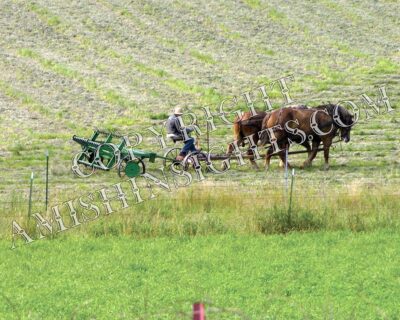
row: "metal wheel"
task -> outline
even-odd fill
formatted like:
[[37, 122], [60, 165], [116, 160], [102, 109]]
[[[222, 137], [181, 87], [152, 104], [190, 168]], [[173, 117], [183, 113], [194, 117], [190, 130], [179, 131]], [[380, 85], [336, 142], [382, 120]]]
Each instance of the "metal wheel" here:
[[164, 155], [163, 163], [164, 167], [166, 167], [171, 163], [179, 163], [179, 161], [175, 160], [178, 155], [180, 154], [181, 150], [181, 148], [175, 147], [168, 149], [166, 153]]
[[94, 157], [91, 153], [81, 151], [76, 154], [72, 161], [72, 171], [78, 176], [82, 178], [85, 178], [91, 176], [96, 170], [96, 168], [91, 165], [93, 163]]
[[106, 169], [112, 169], [117, 166], [120, 161], [120, 157], [121, 155], [120, 150], [118, 150], [116, 146], [109, 143], [105, 143], [103, 144], [102, 144], [97, 148], [96, 155], [98, 163], [97, 164], [104, 167]]
[[207, 166], [207, 171], [214, 174], [221, 174], [229, 170], [230, 166], [230, 156], [228, 155], [217, 155], [209, 154], [211, 155], [207, 156], [206, 162]]
[[127, 177], [132, 178], [140, 175], [145, 173], [145, 164], [142, 159], [138, 158], [132, 160], [131, 161], [129, 156], [121, 160], [119, 165], [118, 166], [118, 174], [120, 178], [124, 178]]
[[[192, 152], [187, 155], [186, 156], [182, 162], [183, 169], [187, 171], [188, 170], [192, 167], [195, 168], [196, 164], [196, 162], [195, 158], [197, 158], [198, 164], [199, 165], [205, 164], [207, 160], [207, 154], [203, 152], [199, 151], [201, 152], [195, 151], [197, 152]], [[198, 155], [197, 156], [197, 157], [194, 156]]]

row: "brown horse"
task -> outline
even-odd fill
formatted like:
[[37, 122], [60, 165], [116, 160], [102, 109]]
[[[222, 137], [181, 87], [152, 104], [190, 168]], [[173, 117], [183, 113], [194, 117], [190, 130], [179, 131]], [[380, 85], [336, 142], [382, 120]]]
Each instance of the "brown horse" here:
[[[260, 138], [259, 133], [262, 129], [263, 121], [268, 118], [271, 113], [269, 113], [262, 111], [256, 111], [256, 115], [253, 116], [251, 112], [244, 112], [241, 117], [236, 116], [233, 126], [234, 140], [238, 145], [244, 147], [246, 143], [250, 143], [246, 137], [252, 136], [255, 145], [257, 145]], [[227, 154], [232, 154], [234, 148], [232, 143], [229, 143], [227, 149]], [[287, 108], [304, 109], [309, 109], [304, 105], [295, 105]], [[302, 144], [310, 153], [311, 148], [307, 140]], [[258, 169], [258, 165], [251, 156], [250, 159], [251, 163], [254, 168]], [[246, 153], [250, 156], [253, 154], [251, 149], [249, 148]]]
[[[285, 149], [289, 147], [294, 142], [303, 144], [307, 140], [312, 140], [312, 148], [309, 154], [308, 159], [304, 162], [304, 166], [310, 166], [317, 153], [320, 143], [323, 143], [325, 163], [325, 169], [329, 169], [329, 150], [332, 143], [333, 139], [339, 131], [342, 140], [346, 142], [350, 141], [350, 131], [353, 124], [353, 117], [346, 109], [338, 105], [329, 104], [319, 106], [316, 108], [303, 109], [289, 108], [284, 108], [271, 112], [270, 116], [265, 118], [262, 125], [262, 130], [268, 129], [270, 130], [270, 137], [266, 131], [262, 131], [260, 139], [262, 144], [274, 142], [267, 151], [266, 160], [266, 167], [269, 168], [270, 159], [273, 153], [277, 152], [283, 162], [285, 159]], [[277, 140], [270, 140], [271, 137]], [[271, 136], [272, 130], [274, 137]]]
[[[244, 112], [241, 117], [237, 116], [234, 121], [233, 127], [234, 139], [238, 146], [244, 147], [247, 142], [248, 144], [246, 137], [253, 136], [253, 140], [256, 146], [260, 138], [259, 137], [258, 132], [260, 131], [262, 126], [263, 120], [267, 115], [269, 113], [262, 111], [256, 111], [256, 115], [253, 116], [251, 112]], [[233, 150], [234, 150], [233, 143], [229, 143], [227, 149], [227, 154], [232, 154]], [[257, 164], [251, 156], [250, 158], [251, 163], [254, 168], [258, 168]], [[252, 155], [252, 150], [248, 148], [247, 153], [249, 156]]]

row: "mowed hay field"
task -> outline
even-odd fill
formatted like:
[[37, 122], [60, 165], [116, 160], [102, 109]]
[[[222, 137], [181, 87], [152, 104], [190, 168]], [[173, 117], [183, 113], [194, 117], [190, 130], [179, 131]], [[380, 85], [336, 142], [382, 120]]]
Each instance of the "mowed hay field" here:
[[[0, 319], [190, 319], [191, 303], [200, 299], [208, 304], [208, 319], [398, 319], [399, 286], [400, 132], [399, 102], [400, 96], [399, 3], [395, 1], [233, 1], [131, 1], [109, 0], [87, 1], [2, 1], [0, 5], [0, 240], [2, 251], [0, 261]], [[144, 201], [137, 204], [128, 181], [120, 180], [116, 171], [98, 173], [86, 179], [80, 179], [71, 172], [71, 160], [80, 147], [71, 140], [73, 134], [88, 138], [95, 127], [127, 133], [138, 132], [144, 136], [140, 148], [164, 153], [148, 128], [152, 126], [164, 135], [163, 122], [176, 105], [199, 115], [200, 141], [205, 149], [205, 121], [201, 107], [208, 106], [214, 115], [216, 130], [210, 133], [211, 145], [224, 150], [233, 137], [231, 127], [223, 123], [218, 114], [221, 101], [237, 96], [238, 105], [226, 104], [225, 111], [248, 110], [242, 93], [250, 91], [255, 98], [259, 86], [265, 84], [274, 109], [286, 104], [277, 84], [270, 88], [271, 81], [287, 76], [293, 103], [315, 106], [322, 103], [351, 100], [361, 108], [360, 120], [352, 130], [349, 144], [337, 143], [331, 152], [330, 171], [323, 170], [322, 154], [317, 155], [312, 168], [298, 169], [306, 154], [293, 155], [289, 158], [296, 168], [291, 208], [283, 172], [275, 158], [268, 172], [234, 164], [229, 172], [218, 176], [207, 174], [205, 181], [193, 181], [189, 187], [175, 188], [170, 173], [171, 191], [153, 186], [154, 200], [143, 181], [138, 181]], [[33, 218], [28, 220], [29, 176], [34, 172], [33, 211], [49, 217], [51, 211], [45, 212], [45, 151], [50, 153], [50, 206], [59, 205], [68, 230], [39, 241]], [[65, 202], [84, 196], [87, 201], [90, 193], [101, 211], [97, 219], [83, 223], [85, 211], [77, 204], [80, 226], [73, 228]], [[129, 207], [122, 209], [119, 200], [111, 200], [114, 213], [106, 215], [97, 190], [105, 187], [111, 195], [115, 193], [113, 185], [120, 182], [127, 195]], [[379, 114], [370, 109], [368, 118], [360, 95], [366, 93], [374, 102], [380, 99], [378, 87], [385, 88], [393, 111], [388, 113], [382, 103]], [[11, 250], [11, 224], [14, 219], [36, 240], [27, 246], [19, 236], [15, 250]], [[150, 165], [149, 172], [160, 177], [160, 161]], [[265, 108], [261, 101], [256, 101], [256, 108]]]

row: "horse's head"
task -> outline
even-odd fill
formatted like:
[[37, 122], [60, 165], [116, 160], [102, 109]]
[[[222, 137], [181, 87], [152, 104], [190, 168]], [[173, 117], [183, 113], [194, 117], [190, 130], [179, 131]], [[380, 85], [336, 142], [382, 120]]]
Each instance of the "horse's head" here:
[[346, 127], [346, 128], [341, 127], [340, 130], [341, 139], [346, 143], [348, 143], [350, 141], [350, 137], [351, 125], [350, 127]]
[[352, 127], [355, 123], [354, 121], [354, 117], [348, 110], [341, 106], [337, 105], [335, 108], [334, 115], [334, 120], [335, 122], [339, 127], [341, 139], [346, 143], [350, 141], [350, 134]]

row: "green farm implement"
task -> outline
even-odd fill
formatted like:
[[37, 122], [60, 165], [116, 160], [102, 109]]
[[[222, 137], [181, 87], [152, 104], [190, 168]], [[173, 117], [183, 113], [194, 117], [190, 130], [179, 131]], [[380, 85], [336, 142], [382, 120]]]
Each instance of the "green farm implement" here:
[[[114, 168], [116, 168], [120, 177], [127, 177], [131, 178], [136, 177], [146, 172], [146, 168], [145, 159], [153, 163], [158, 159], [162, 159], [164, 167], [171, 165], [176, 167], [176, 171], [182, 169], [186, 171], [193, 167], [196, 171], [202, 167], [209, 172], [222, 173], [228, 169], [230, 164], [230, 159], [236, 155], [230, 154], [213, 154], [199, 150], [189, 154], [181, 161], [176, 160], [177, 155], [181, 152], [181, 148], [175, 147], [168, 149], [162, 157], [156, 153], [136, 149], [131, 146], [127, 137], [113, 133], [95, 130], [93, 134], [89, 139], [78, 137], [74, 135], [72, 139], [82, 146], [82, 150], [76, 154], [73, 160], [72, 170], [79, 176], [84, 177], [90, 176], [96, 169], [108, 171]], [[247, 154], [242, 154], [242, 158], [252, 159], [255, 156]], [[306, 151], [294, 151], [287, 154], [294, 154], [308, 152]], [[263, 159], [266, 155], [260, 155]], [[115, 143], [116, 138], [120, 141]], [[319, 147], [318, 151], [323, 150]]]
[[[75, 157], [73, 161], [73, 170], [83, 174], [80, 176], [88, 176], [97, 169], [108, 171], [116, 167], [120, 177], [126, 176], [131, 178], [138, 176], [146, 172], [145, 158], [150, 162], [155, 162], [155, 158], [174, 161], [174, 159], [160, 156], [153, 152], [142, 151], [131, 147], [129, 141], [126, 137], [113, 133], [95, 130], [93, 134], [89, 139], [78, 137], [74, 135], [72, 139], [76, 142], [81, 145], [82, 149]], [[86, 168], [85, 173], [81, 169], [82, 166]], [[120, 141], [115, 143], [116, 138]], [[88, 174], [87, 168], [91, 172]]]
[[[145, 159], [153, 163], [158, 159], [162, 159], [164, 167], [170, 165], [177, 166], [177, 170], [188, 170], [191, 168], [198, 170], [205, 165], [208, 171], [220, 172], [221, 168], [225, 170], [232, 155], [228, 154], [210, 154], [201, 150], [190, 153], [181, 161], [176, 160], [177, 155], [181, 152], [181, 148], [175, 147], [168, 149], [162, 157], [156, 153], [141, 150], [131, 147], [127, 137], [113, 133], [95, 130], [93, 134], [89, 139], [78, 137], [74, 135], [72, 139], [82, 146], [82, 150], [74, 156], [72, 170], [81, 177], [89, 177], [96, 169], [108, 171], [116, 167], [120, 177], [136, 177], [146, 172], [146, 168]], [[114, 141], [118, 138], [118, 142]]]

